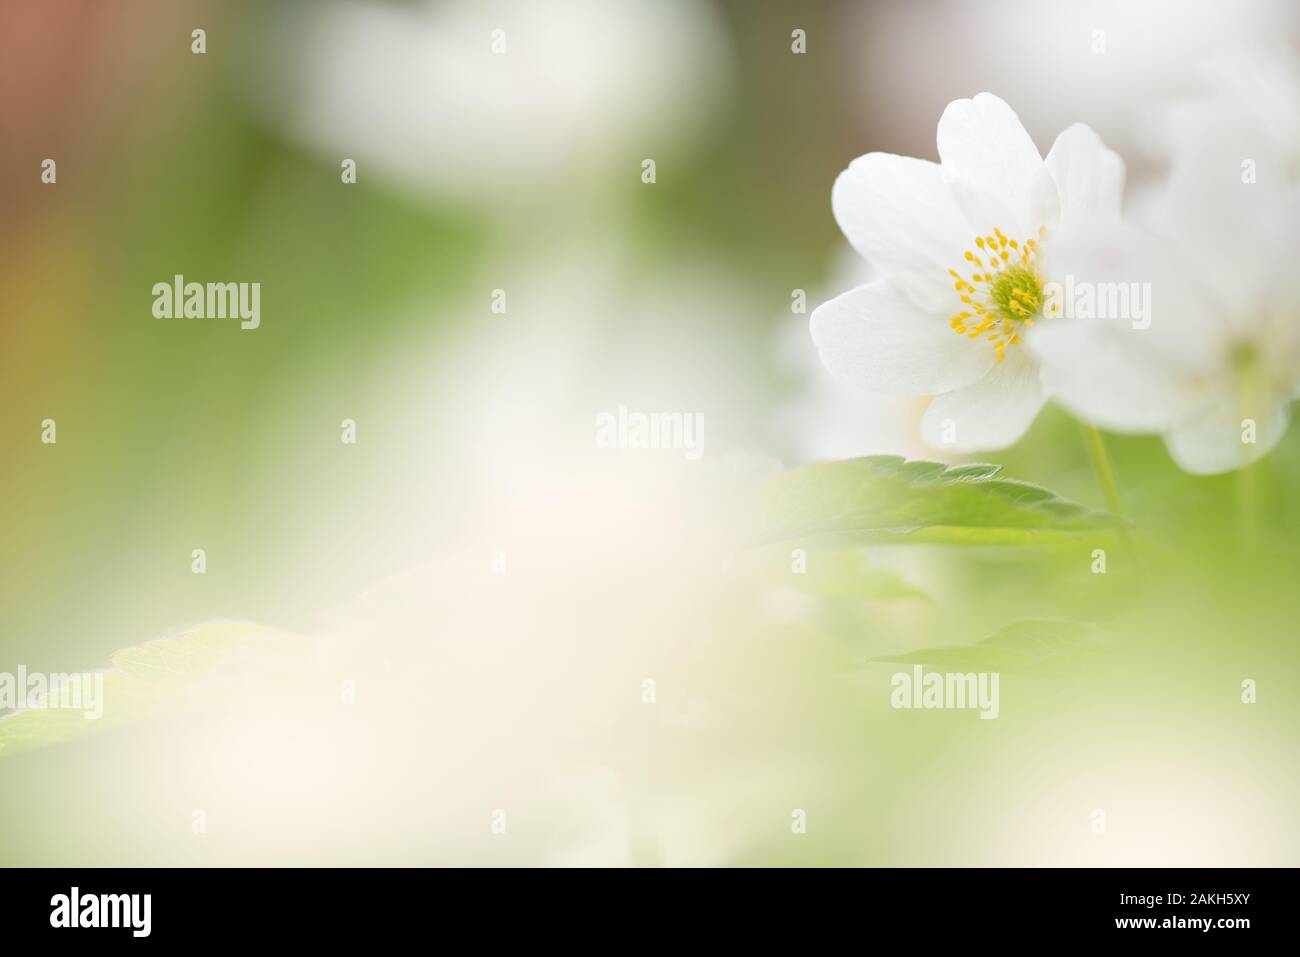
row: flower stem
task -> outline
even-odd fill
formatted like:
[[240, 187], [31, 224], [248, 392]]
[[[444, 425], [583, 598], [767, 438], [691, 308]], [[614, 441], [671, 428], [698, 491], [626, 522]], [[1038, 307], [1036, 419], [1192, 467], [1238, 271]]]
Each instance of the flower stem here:
[[[1258, 528], [1259, 491], [1257, 481], [1256, 463], [1252, 462], [1249, 446], [1243, 441], [1241, 445], [1240, 463], [1235, 476], [1238, 532], [1243, 546], [1251, 550], [1255, 545]], [[1248, 346], [1236, 348], [1233, 358], [1237, 379], [1236, 395], [1238, 416], [1244, 429], [1247, 419], [1253, 418], [1255, 409], [1259, 404], [1259, 362], [1254, 349]]]
[[1247, 464], [1238, 469], [1236, 475], [1236, 493], [1238, 512], [1238, 530], [1243, 543], [1248, 548], [1253, 547], [1257, 534], [1258, 493], [1254, 465]]
[[1120, 500], [1112, 466], [1101, 432], [1092, 424], [1084, 424], [1083, 429], [1094, 471], [1102, 488], [1108, 510], [1116, 515], [1122, 515]]

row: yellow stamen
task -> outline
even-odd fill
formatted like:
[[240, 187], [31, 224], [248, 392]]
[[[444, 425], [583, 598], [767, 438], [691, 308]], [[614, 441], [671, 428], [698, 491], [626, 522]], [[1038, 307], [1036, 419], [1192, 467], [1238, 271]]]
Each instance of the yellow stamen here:
[[989, 255], [988, 263], [971, 249], [963, 253], [964, 260], [977, 268], [967, 276], [957, 269], [949, 269], [958, 298], [967, 308], [949, 317], [952, 330], [973, 340], [984, 339], [994, 348], [998, 362], [1004, 361], [1006, 347], [1021, 344], [1020, 325], [1032, 326], [1044, 303], [1044, 280], [1038, 262], [1040, 254], [1039, 241], [1046, 238], [1048, 230], [1044, 227], [1037, 230], [1037, 238], [1011, 239], [997, 227], [987, 234], [974, 236], [974, 248]]

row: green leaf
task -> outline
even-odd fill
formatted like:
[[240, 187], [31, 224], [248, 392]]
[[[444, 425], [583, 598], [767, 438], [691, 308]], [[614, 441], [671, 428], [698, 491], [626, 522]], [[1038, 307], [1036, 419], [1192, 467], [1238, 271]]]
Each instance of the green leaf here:
[[994, 635], [974, 644], [920, 649], [902, 654], [870, 658], [870, 662], [893, 662], [928, 665], [952, 670], [1019, 673], [1044, 670], [1058, 670], [1078, 661], [1082, 655], [1104, 644], [1103, 632], [1095, 625], [1076, 621], [1052, 619], [1024, 619], [1007, 624]]
[[1086, 535], [1116, 532], [1128, 526], [1121, 518], [1067, 501], [1042, 486], [998, 477], [1000, 466], [987, 464], [960, 465], [948, 468], [938, 462], [908, 461], [896, 456], [875, 456], [808, 466], [789, 471], [761, 486], [744, 507], [742, 539], [751, 545], [779, 542], [830, 544], [917, 542], [986, 545], [1061, 543]]
[[[228, 676], [232, 666], [254, 655], [263, 674], [274, 676], [276, 668], [261, 668], [269, 651], [277, 652], [301, 647], [303, 639], [249, 622], [216, 621], [200, 625], [177, 637], [153, 640], [114, 652], [109, 669], [79, 676], [86, 690], [100, 689], [93, 697], [80, 698], [80, 707], [33, 707], [0, 717], [0, 757], [102, 732], [130, 724], [168, 716], [203, 704], [227, 706], [239, 685], [220, 679]], [[86, 716], [96, 711], [103, 711], [98, 719]]]

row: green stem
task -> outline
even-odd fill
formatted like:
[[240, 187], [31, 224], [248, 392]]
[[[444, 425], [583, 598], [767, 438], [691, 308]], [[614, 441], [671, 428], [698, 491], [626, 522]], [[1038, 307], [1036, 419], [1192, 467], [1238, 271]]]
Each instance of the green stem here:
[[[1240, 465], [1235, 475], [1238, 533], [1243, 545], [1248, 549], [1254, 548], [1259, 526], [1257, 519], [1259, 506], [1256, 467], [1257, 462], [1252, 464], [1248, 446], [1243, 442], [1241, 446]], [[1237, 376], [1236, 395], [1238, 417], [1243, 425], [1246, 419], [1255, 417], [1254, 411], [1259, 405], [1257, 398], [1259, 391], [1259, 362], [1255, 350], [1249, 346], [1236, 348], [1233, 358]]]
[[1114, 515], [1123, 515], [1114, 473], [1102, 434], [1096, 427], [1086, 423], [1083, 427], [1093, 468], [1103, 491], [1108, 508]]
[[1248, 548], [1252, 548], [1256, 541], [1258, 529], [1258, 494], [1255, 465], [1247, 464], [1238, 469], [1236, 475], [1236, 484], [1238, 515], [1238, 530], [1243, 543]]

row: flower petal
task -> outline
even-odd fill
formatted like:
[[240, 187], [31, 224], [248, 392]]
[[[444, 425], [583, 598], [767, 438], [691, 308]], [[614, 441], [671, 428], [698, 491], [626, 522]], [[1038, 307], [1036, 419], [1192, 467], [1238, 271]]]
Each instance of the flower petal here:
[[965, 452], [1000, 450], [1011, 446], [1023, 436], [1047, 399], [1039, 382], [1037, 366], [1021, 347], [1007, 349], [1005, 361], [996, 365], [984, 378], [971, 386], [936, 397], [927, 410], [922, 422], [922, 436], [927, 443], [937, 448]]
[[972, 232], [943, 180], [940, 166], [928, 161], [882, 153], [872, 153], [855, 159], [837, 178], [832, 191], [832, 206], [836, 220], [853, 246], [877, 268], [880, 274], [905, 291], [921, 307], [938, 312], [958, 305], [948, 270], [962, 263], [962, 254], [972, 240]]
[[955, 333], [944, 319], [920, 310], [893, 285], [882, 280], [851, 290], [815, 309], [810, 319], [811, 332], [824, 364], [837, 379], [859, 390], [910, 395], [931, 395], [965, 386], [980, 379], [994, 362], [993, 350]]
[[1059, 135], [1044, 163], [1056, 185], [1060, 201], [1060, 224], [1064, 228], [1080, 223], [1097, 222], [1119, 222], [1125, 176], [1124, 163], [1118, 155], [1104, 146], [1095, 132], [1085, 124], [1074, 124]]
[[1295, 249], [1300, 240], [1300, 191], [1270, 189], [1261, 184], [1241, 183], [1235, 176], [1236, 167], [1223, 164], [1218, 182], [1191, 161], [1177, 166], [1149, 210], [1155, 229], [1177, 238], [1186, 255], [1185, 271], [1218, 300], [1220, 317], [1242, 338], [1257, 334], [1273, 297], [1295, 295], [1284, 284], [1295, 281], [1293, 271], [1278, 269], [1276, 251]]
[[1208, 414], [1175, 428], [1164, 437], [1171, 455], [1180, 468], [1193, 474], [1214, 474], [1242, 468], [1269, 452], [1285, 432], [1289, 423], [1289, 411], [1285, 405], [1276, 405], [1255, 423], [1255, 443], [1243, 442], [1243, 423], [1230, 401], [1219, 404]]
[[1119, 432], [1163, 432], [1213, 401], [1226, 372], [1230, 328], [1185, 261], [1185, 251], [1129, 227], [1094, 225], [1069, 229], [1045, 247], [1044, 267], [1053, 280], [1048, 289], [1049, 309], [1053, 304], [1053, 292], [1059, 293], [1060, 315], [1047, 315], [1026, 336], [1026, 345], [1040, 362], [1042, 385], [1074, 414], [1097, 425]]
[[1041, 226], [1055, 228], [1060, 214], [1056, 187], [1038, 151], [1013, 110], [1001, 98], [983, 92], [972, 99], [955, 100], [948, 105], [938, 124], [937, 144], [945, 175], [962, 210], [978, 234], [984, 235], [999, 227], [1011, 238], [1035, 238]]
[[1178, 369], [1144, 347], [1151, 341], [1126, 325], [1087, 319], [1049, 319], [1038, 325], [1026, 342], [1041, 364], [1041, 381], [1046, 392], [1059, 400], [1074, 416], [1112, 431], [1138, 433], [1163, 431], [1186, 415], [1188, 399]]

